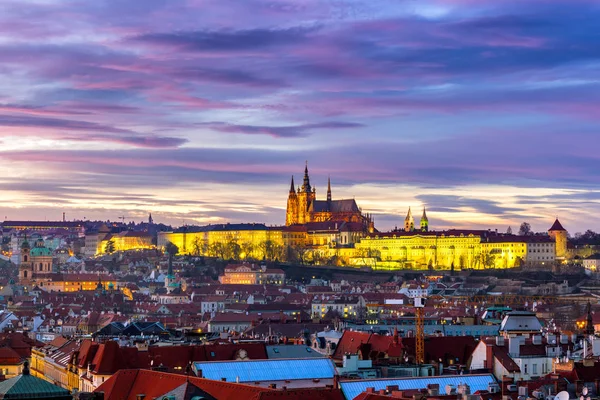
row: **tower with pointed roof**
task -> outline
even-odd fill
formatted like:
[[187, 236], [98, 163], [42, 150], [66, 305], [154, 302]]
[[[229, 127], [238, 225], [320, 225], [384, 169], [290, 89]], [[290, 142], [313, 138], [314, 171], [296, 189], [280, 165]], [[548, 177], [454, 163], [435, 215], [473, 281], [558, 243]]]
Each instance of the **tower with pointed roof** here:
[[428, 232], [428, 220], [425, 207], [423, 209], [423, 213], [420, 220], [420, 227], [422, 232]]
[[410, 206], [406, 217], [406, 219], [405, 217], [404, 228], [405, 232], [413, 232], [414, 230], [414, 220]]
[[286, 226], [297, 224], [298, 223], [297, 219], [298, 215], [298, 198], [294, 184], [294, 179], [292, 175], [290, 190], [288, 196], [286, 214]]
[[328, 181], [327, 198], [327, 202], [330, 203], [331, 203], [332, 199], [331, 186], [331, 182], [330, 177], [328, 177]]
[[567, 254], [567, 245], [568, 241], [567, 237], [568, 233], [566, 229], [562, 225], [557, 217], [555, 221], [548, 231], [549, 236], [555, 240], [556, 256], [557, 259], [564, 259]]

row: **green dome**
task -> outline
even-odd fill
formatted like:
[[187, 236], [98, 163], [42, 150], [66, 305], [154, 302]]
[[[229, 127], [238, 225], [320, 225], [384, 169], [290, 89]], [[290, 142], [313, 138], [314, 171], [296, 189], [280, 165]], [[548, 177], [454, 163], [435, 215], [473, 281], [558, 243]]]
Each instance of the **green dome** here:
[[34, 247], [31, 251], [30, 253], [32, 257], [51, 256], [52, 256], [52, 254], [51, 250], [45, 247]]

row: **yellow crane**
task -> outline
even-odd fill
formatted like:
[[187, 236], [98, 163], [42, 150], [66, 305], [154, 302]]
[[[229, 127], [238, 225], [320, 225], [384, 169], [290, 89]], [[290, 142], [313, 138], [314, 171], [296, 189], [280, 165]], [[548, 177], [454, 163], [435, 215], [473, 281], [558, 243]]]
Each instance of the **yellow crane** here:
[[416, 364], [420, 365], [425, 363], [424, 341], [425, 337], [424, 330], [424, 320], [423, 309], [425, 305], [425, 299], [421, 297], [418, 297], [414, 299], [416, 332], [415, 337], [415, 344], [416, 349], [415, 354], [415, 360]]

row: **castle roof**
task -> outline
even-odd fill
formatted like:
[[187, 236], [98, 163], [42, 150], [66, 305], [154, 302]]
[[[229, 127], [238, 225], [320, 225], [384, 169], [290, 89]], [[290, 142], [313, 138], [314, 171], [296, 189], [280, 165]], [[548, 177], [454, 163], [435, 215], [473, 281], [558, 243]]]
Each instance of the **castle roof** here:
[[341, 200], [335, 200], [329, 201], [323, 200], [315, 200], [311, 203], [310, 207], [310, 211], [315, 212], [330, 212], [334, 213], [353, 212], [360, 212], [358, 205], [354, 199], [343, 199]]
[[566, 231], [557, 218], [552, 226], [549, 230], [549, 232], [556, 231]]

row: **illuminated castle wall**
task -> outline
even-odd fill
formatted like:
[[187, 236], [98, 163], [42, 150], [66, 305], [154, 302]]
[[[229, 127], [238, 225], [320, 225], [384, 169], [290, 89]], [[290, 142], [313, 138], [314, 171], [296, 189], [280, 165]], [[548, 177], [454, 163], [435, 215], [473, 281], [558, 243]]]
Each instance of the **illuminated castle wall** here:
[[[281, 228], [272, 228], [262, 224], [222, 224], [220, 225], [209, 225], [204, 227], [196, 228], [192, 231], [184, 228], [173, 232], [159, 232], [157, 242], [158, 248], [164, 248], [168, 241], [178, 246], [179, 254], [204, 255], [218, 257], [223, 256], [232, 256], [236, 253], [241, 259], [250, 258], [260, 259], [264, 257], [269, 258], [277, 253], [283, 253], [283, 237]], [[282, 259], [281, 256], [272, 258]], [[225, 257], [229, 258], [239, 258], [237, 257]]]
[[[354, 264], [359, 264], [369, 258], [373, 264], [390, 269], [406, 268], [425, 269], [429, 268], [442, 269], [454, 268], [459, 269], [511, 268], [523, 265], [551, 265], [555, 263], [559, 252], [560, 236], [524, 236], [501, 234], [493, 231], [475, 230], [415, 231], [410, 210], [405, 222], [405, 229], [384, 233], [377, 233], [369, 235], [356, 244]], [[557, 223], [550, 230], [556, 230]]]

